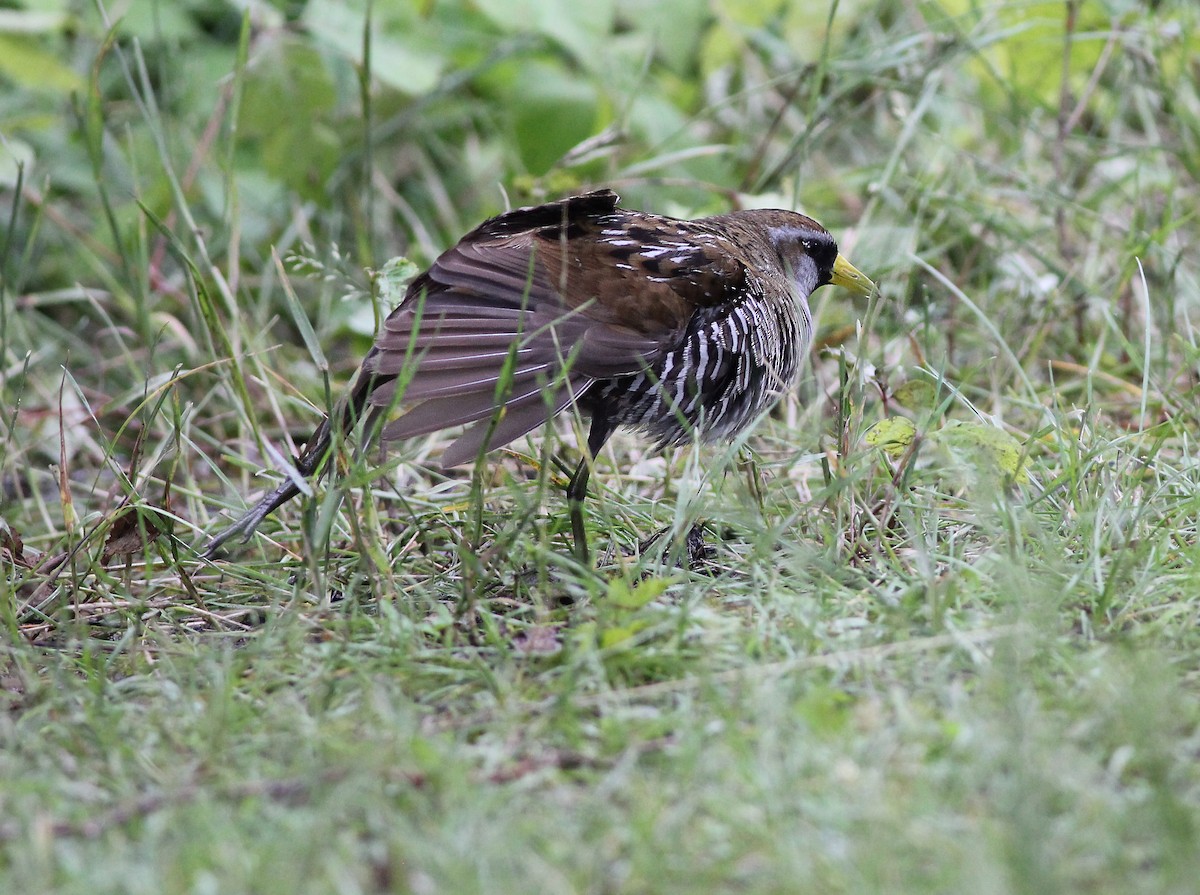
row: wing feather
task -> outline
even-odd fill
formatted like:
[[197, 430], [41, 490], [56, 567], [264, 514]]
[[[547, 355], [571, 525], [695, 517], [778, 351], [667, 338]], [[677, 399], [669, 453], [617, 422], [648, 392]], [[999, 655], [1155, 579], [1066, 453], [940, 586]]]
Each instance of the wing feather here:
[[[473, 422], [489, 416], [497, 410], [494, 396], [491, 392], [482, 391], [468, 394], [429, 400], [418, 404], [382, 429], [380, 437], [384, 441], [393, 441], [431, 433], [442, 429]], [[536, 387], [510, 397], [510, 404], [541, 394], [542, 388]]]
[[[485, 391], [494, 396], [497, 386], [503, 377], [502, 366], [493, 362], [469, 367], [464, 365], [430, 372], [421, 368], [404, 389], [403, 400], [409, 402]], [[553, 368], [549, 362], [515, 368], [511, 375], [513, 391], [519, 391], [529, 384], [544, 386], [549, 384], [547, 373]], [[397, 383], [392, 381], [377, 388], [370, 397], [370, 404], [377, 406], [388, 406], [394, 401]]]
[[508, 402], [503, 409], [503, 413], [493, 430], [490, 418], [478, 421], [447, 448], [443, 455], [443, 463], [447, 466], [454, 466], [472, 459], [479, 454], [480, 450], [489, 451], [506, 444], [543, 425], [558, 414], [577, 398], [591, 385], [591, 381], [581, 379], [578, 389], [569, 384], [551, 393], [541, 389], [536, 393], [522, 400]]

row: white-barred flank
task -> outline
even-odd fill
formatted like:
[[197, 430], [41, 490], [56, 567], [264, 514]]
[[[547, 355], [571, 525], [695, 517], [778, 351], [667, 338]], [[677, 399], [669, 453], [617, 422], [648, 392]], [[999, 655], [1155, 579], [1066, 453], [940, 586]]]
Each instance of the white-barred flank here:
[[760, 294], [735, 305], [729, 312], [692, 331], [681, 346], [665, 354], [651, 377], [643, 373], [602, 384], [598, 396], [602, 402], [612, 402], [614, 416], [665, 444], [681, 443], [696, 435], [707, 442], [736, 434], [773, 406], [795, 383], [800, 359], [810, 343], [812, 326], [807, 304], [795, 303], [775, 307]]

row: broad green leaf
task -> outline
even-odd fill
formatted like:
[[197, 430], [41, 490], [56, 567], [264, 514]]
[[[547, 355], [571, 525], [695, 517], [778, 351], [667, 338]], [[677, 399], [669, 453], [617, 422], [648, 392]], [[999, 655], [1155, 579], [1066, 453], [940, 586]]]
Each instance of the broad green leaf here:
[[818, 733], [831, 734], [843, 730], [849, 718], [854, 701], [845, 691], [826, 685], [814, 684], [797, 707], [797, 713]]
[[895, 416], [887, 418], [876, 423], [866, 432], [864, 439], [870, 445], [881, 448], [889, 454], [896, 457], [902, 456], [912, 443], [916, 435], [916, 427], [912, 421], [904, 417]]
[[972, 422], [955, 422], [930, 435], [931, 440], [952, 450], [961, 456], [965, 456], [978, 472], [1005, 477], [1019, 483], [1029, 482], [1026, 460], [1021, 442], [1005, 431], [995, 426]]
[[[687, 120], [678, 107], [666, 98], [655, 93], [646, 93], [635, 98], [629, 110], [628, 123], [630, 130], [641, 136], [651, 145], [659, 146], [686, 127]], [[638, 163], [648, 163], [650, 158], [640, 158]]]
[[893, 391], [892, 398], [898, 403], [910, 409], [933, 409], [938, 401], [938, 392], [935, 386], [926, 380], [920, 379], [914, 379], [904, 383]]
[[732, 30], [718, 22], [709, 27], [701, 42], [700, 61], [702, 74], [708, 76], [724, 67], [735, 63], [744, 46], [742, 39]]
[[[1003, 102], [1002, 95], [1010, 92], [1029, 97], [1048, 108], [1057, 107], [1063, 73], [1065, 5], [1061, 0], [1040, 0], [1019, 4], [977, 4], [972, 0], [946, 0], [941, 6], [955, 22], [954, 27], [970, 34], [978, 43], [979, 59], [969, 65], [995, 103]], [[1111, 14], [1101, 2], [1079, 4], [1068, 65], [1068, 74], [1074, 91], [1082, 90], [1102, 53], [1112, 24]]]
[[543, 174], [569, 150], [596, 131], [599, 113], [599, 97], [593, 83], [572, 74], [562, 67], [545, 63], [534, 63], [522, 67], [517, 73], [512, 98], [515, 131], [522, 158], [530, 173]]
[[67, 93], [83, 89], [84, 81], [76, 72], [59, 61], [57, 57], [26, 36], [0, 34], [0, 75], [27, 89], [40, 92]]
[[601, 648], [607, 649], [617, 646], [629, 640], [649, 626], [648, 622], [634, 619], [627, 624], [603, 629], [600, 634], [599, 643]]
[[342, 158], [342, 144], [336, 132], [324, 122], [310, 122], [306, 128], [299, 122], [293, 122], [274, 131], [263, 144], [263, 160], [266, 167], [288, 185], [307, 198], [319, 201], [326, 199], [324, 185]]
[[[381, 26], [381, 17], [377, 15], [372, 22], [371, 45], [371, 72], [381, 82], [411, 97], [426, 94], [436, 86], [446, 65], [445, 55], [436, 49], [436, 45], [419, 34], [400, 31], [400, 27], [411, 26], [413, 21], [401, 19], [388, 28]], [[365, 13], [328, 0], [312, 0], [305, 9], [304, 21], [308, 29], [317, 39], [334, 48], [358, 67], [363, 64], [363, 36], [366, 18]]]
[[474, 4], [498, 27], [507, 32], [536, 32], [551, 38], [570, 51], [582, 65], [591, 66], [602, 41], [613, 31], [614, 7], [612, 0], [588, 0], [582, 3], [577, 0], [475, 0]]
[[315, 202], [328, 200], [323, 189], [329, 175], [343, 158], [343, 141], [332, 120], [337, 98], [333, 80], [321, 56], [311, 45], [285, 38], [263, 49], [248, 70], [239, 119], [240, 136], [259, 140], [263, 166], [271, 175]]
[[685, 73], [691, 65], [701, 38], [704, 25], [711, 15], [706, 0], [656, 0], [650, 3], [643, 0], [627, 0], [620, 4], [624, 19], [636, 21], [638, 26], [637, 35], [648, 39], [655, 52], [670, 68], [679, 73]]
[[243, 136], [267, 137], [284, 127], [304, 131], [323, 114], [333, 109], [336, 101], [336, 94], [332, 79], [321, 56], [310, 44], [285, 38], [270, 43], [260, 49], [247, 71], [246, 84], [240, 110], [239, 128]]
[[826, 27], [830, 11], [830, 0], [794, 0], [786, 6], [782, 27], [785, 43], [796, 57], [809, 62], [815, 62], [821, 55], [828, 40], [832, 53], [845, 34], [861, 23], [868, 8], [878, 6], [876, 0], [839, 0], [835, 16], [828, 31]]
[[117, 27], [120, 35], [132, 37], [151, 44], [164, 41], [174, 43], [191, 42], [200, 36], [200, 26], [189, 12], [186, 3], [137, 2], [122, 4]]

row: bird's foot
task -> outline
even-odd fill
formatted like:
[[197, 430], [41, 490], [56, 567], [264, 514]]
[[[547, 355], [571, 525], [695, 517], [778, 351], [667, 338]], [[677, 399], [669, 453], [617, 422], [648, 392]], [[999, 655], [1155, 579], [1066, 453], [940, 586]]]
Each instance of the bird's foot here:
[[[705, 522], [694, 523], [682, 539], [673, 539], [664, 551], [664, 558], [670, 558], [677, 567], [685, 568], [691, 571], [702, 571], [707, 569], [709, 560], [716, 551], [706, 543], [704, 538]], [[669, 526], [657, 532], [641, 542], [639, 546], [639, 552], [644, 554], [663, 538], [669, 536], [672, 530]]]

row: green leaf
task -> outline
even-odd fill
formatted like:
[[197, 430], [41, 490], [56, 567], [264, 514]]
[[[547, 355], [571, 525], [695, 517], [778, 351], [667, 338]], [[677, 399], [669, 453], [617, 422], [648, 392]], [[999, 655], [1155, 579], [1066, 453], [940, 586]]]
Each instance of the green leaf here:
[[605, 629], [602, 633], [600, 639], [600, 646], [605, 649], [616, 646], [632, 638], [636, 632], [633, 626], [628, 627], [618, 627]]
[[582, 65], [591, 65], [596, 56], [599, 45], [613, 31], [614, 7], [612, 0], [591, 0], [581, 3], [576, 0], [475, 0], [474, 4], [498, 27], [507, 32], [535, 32], [549, 37], [570, 51]]
[[[412, 17], [402, 17], [395, 21], [387, 21], [376, 15], [372, 20], [371, 41], [371, 73], [384, 84], [409, 96], [422, 96], [435, 88], [447, 63], [445, 55], [434, 48], [436, 43], [414, 28], [420, 21]], [[304, 23], [315, 38], [335, 49], [358, 66], [363, 65], [363, 36], [366, 19], [365, 12], [348, 8], [342, 3], [329, 0], [312, 0], [305, 9]]]
[[694, 0], [656, 0], [652, 4], [641, 0], [626, 0], [620, 5], [624, 19], [638, 22], [638, 37], [648, 37], [657, 55], [672, 69], [682, 74], [688, 70], [695, 56], [704, 26], [710, 15], [707, 3]]
[[720, 19], [748, 28], [761, 28], [776, 16], [783, 4], [783, 0], [715, 0], [714, 7]]
[[0, 142], [0, 186], [13, 189], [17, 183], [19, 171], [22, 167], [27, 178], [35, 157], [33, 148], [23, 141], [13, 138], [9, 138]]
[[0, 33], [9, 34], [54, 34], [65, 28], [71, 19], [64, 10], [34, 10], [0, 9]]
[[631, 589], [625, 581], [615, 579], [610, 583], [606, 597], [606, 604], [628, 610], [638, 609], [648, 604], [659, 596], [675, 582], [673, 578], [650, 577], [643, 580]]
[[1029, 482], [1029, 478], [1024, 450], [1020, 441], [1002, 429], [988, 424], [969, 422], [955, 422], [929, 436], [932, 441], [948, 448], [963, 458], [979, 472], [1008, 478], [1019, 483]]
[[286, 276], [281, 276], [281, 283], [289, 312], [294, 324], [300, 333], [311, 358], [318, 369], [324, 372], [328, 371], [328, 363], [325, 357], [318, 338], [307, 315]]
[[[1024, 96], [1048, 109], [1057, 108], [1063, 75], [1063, 26], [1066, 13], [1063, 0], [1040, 0], [1019, 4], [978, 5], [972, 0], [946, 0], [930, 9], [940, 9], [958, 31], [970, 31], [974, 19], [986, 24], [988, 34], [972, 37], [979, 41], [978, 58], [966, 67], [980, 79], [990, 102], [1002, 102], [1006, 95]], [[1067, 73], [1076, 94], [1083, 89], [1103, 52], [1112, 24], [1111, 13], [1103, 3], [1081, 3], [1078, 8]]]
[[259, 140], [263, 166], [273, 176], [307, 197], [319, 201], [324, 199], [324, 184], [343, 156], [342, 140], [330, 120], [336, 104], [336, 89], [321, 56], [311, 45], [284, 38], [264, 48], [257, 57], [255, 65], [247, 71], [246, 86], [240, 109], [239, 126], [242, 137]]
[[533, 174], [543, 174], [568, 151], [596, 131], [599, 111], [599, 96], [593, 84], [574, 75], [561, 66], [539, 63], [523, 65], [516, 76], [511, 100], [517, 142], [524, 164]]
[[934, 385], [926, 380], [917, 379], [907, 381], [893, 391], [892, 398], [898, 403], [910, 409], [932, 409], [938, 404], [938, 391]]
[[373, 278], [381, 306], [391, 308], [399, 304], [405, 293], [408, 285], [416, 276], [419, 270], [416, 264], [403, 256], [389, 259], [379, 271], [375, 273]]
[[190, 43], [200, 35], [200, 29], [196, 20], [190, 13], [185, 3], [124, 3], [117, 25], [120, 35], [136, 38], [148, 44], [163, 42], [177, 43], [186, 41]]
[[67, 93], [83, 89], [84, 81], [75, 71], [61, 63], [53, 54], [45, 50], [25, 36], [0, 35], [0, 75], [29, 90], [52, 93]]
[[650, 624], [647, 620], [631, 619], [628, 623], [611, 627], [606, 627], [601, 631], [599, 639], [599, 646], [604, 649], [609, 649], [620, 645], [630, 640], [638, 634], [650, 628]]
[[881, 448], [890, 455], [897, 457], [902, 456], [912, 443], [916, 435], [916, 427], [912, 421], [904, 417], [895, 416], [884, 419], [874, 424], [866, 433], [864, 438], [868, 445]]
[[813, 685], [813, 687], [797, 705], [797, 712], [815, 732], [825, 735], [835, 734], [844, 729], [849, 720], [853, 699], [844, 691], [825, 685]]

